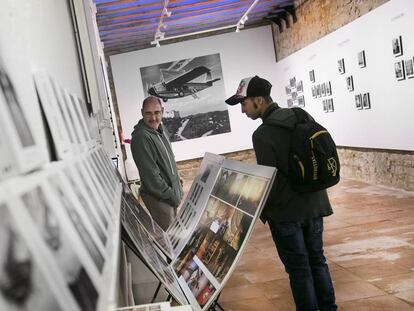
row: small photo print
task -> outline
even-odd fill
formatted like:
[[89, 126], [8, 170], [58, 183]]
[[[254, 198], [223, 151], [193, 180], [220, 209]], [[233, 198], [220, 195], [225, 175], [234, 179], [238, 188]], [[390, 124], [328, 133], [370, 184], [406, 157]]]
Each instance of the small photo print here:
[[317, 96], [317, 87], [315, 86], [314, 85], [311, 89], [313, 98], [316, 98]]
[[359, 94], [355, 95], [355, 104], [357, 109], [359, 110], [363, 109], [362, 104], [362, 94]]
[[370, 101], [370, 97], [369, 93], [364, 93], [362, 99], [363, 108], [366, 109], [370, 109], [371, 107]]
[[414, 76], [413, 59], [407, 59], [409, 60], [405, 60], [405, 67], [406, 77], [407, 79], [412, 78], [414, 77]]
[[314, 83], [315, 81], [315, 74], [313, 69], [309, 71], [309, 76], [310, 82]]
[[303, 95], [299, 96], [298, 97], [298, 106], [301, 107], [305, 107], [305, 99]]
[[345, 72], [345, 65], [343, 57], [341, 60], [340, 58], [337, 62], [338, 67], [338, 71], [340, 74], [344, 74]]
[[349, 76], [346, 78], [347, 88], [349, 92], [350, 92], [354, 91], [353, 76], [351, 76], [353, 75]]
[[301, 79], [297, 84], [297, 88], [296, 86], [297, 92], [303, 92], [303, 83]]
[[392, 40], [393, 55], [396, 57], [403, 55], [402, 38], [403, 37], [399, 36], [393, 39]]
[[326, 93], [327, 96], [331, 96], [332, 94], [331, 84], [329, 80], [328, 82], [325, 83], [325, 87]]
[[329, 112], [334, 112], [334, 109], [333, 100], [334, 99], [331, 98], [327, 99], [328, 111]]
[[289, 79], [289, 83], [291, 88], [294, 87], [296, 87], [296, 78], [294, 77]]
[[358, 53], [358, 64], [360, 68], [362, 68], [366, 67], [365, 51], [363, 50], [359, 52]]
[[323, 101], [323, 110], [324, 112], [328, 112], [328, 101], [329, 100], [325, 99]]
[[291, 90], [290, 86], [286, 86], [285, 88], [285, 92], [287, 96], [288, 95], [291, 94]]
[[293, 106], [293, 100], [291, 99], [287, 99], [287, 107], [290, 108]]
[[292, 92], [292, 98], [294, 101], [297, 100], [297, 92], [295, 91], [296, 92]]
[[404, 80], [405, 78], [404, 61], [402, 60], [403, 61], [396, 62], [394, 65], [395, 71], [395, 75], [397, 80]]

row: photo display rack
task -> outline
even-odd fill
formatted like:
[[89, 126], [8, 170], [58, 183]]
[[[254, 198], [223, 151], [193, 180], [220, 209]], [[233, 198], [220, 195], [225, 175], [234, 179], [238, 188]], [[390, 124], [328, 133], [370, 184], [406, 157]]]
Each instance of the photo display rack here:
[[121, 221], [134, 245], [148, 266], [173, 297], [182, 304], [190, 303], [193, 309], [199, 311], [207, 310], [217, 298], [236, 265], [250, 236], [255, 223], [260, 214], [273, 182], [276, 172], [276, 168], [244, 163], [239, 161], [226, 159], [222, 156], [206, 153], [188, 194], [175, 220], [166, 231], [167, 244], [171, 244], [171, 250], [162, 250], [160, 243], [156, 243], [157, 238], [151, 234], [151, 221], [140, 219], [149, 217], [142, 214], [144, 208], [136, 208], [140, 204], [135, 201], [127, 200], [124, 195], [122, 202]]
[[[0, 295], [0, 310], [8, 310], [18, 303], [19, 307], [15, 310], [95, 310], [104, 311], [117, 309], [118, 301], [118, 282], [120, 239], [120, 216], [119, 209], [121, 198], [121, 182], [115, 178], [116, 174], [114, 168], [111, 172], [101, 167], [101, 174], [110, 181], [113, 196], [109, 207], [98, 203], [100, 196], [91, 179], [84, 176], [86, 166], [84, 162], [95, 154], [105, 153], [100, 145], [84, 154], [71, 159], [50, 163], [41, 170], [25, 176], [17, 176], [2, 183], [3, 194], [0, 192], [0, 267], [0, 280], [2, 284]], [[111, 164], [108, 156], [104, 162]]]

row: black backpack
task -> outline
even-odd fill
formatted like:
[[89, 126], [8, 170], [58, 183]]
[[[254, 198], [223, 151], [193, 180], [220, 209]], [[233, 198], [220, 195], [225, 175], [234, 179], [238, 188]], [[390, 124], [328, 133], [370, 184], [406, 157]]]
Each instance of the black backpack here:
[[295, 126], [291, 133], [291, 138], [288, 158], [288, 172], [287, 176], [293, 190], [299, 192], [312, 192], [322, 190], [332, 186], [338, 183], [340, 179], [340, 164], [335, 143], [327, 130], [313, 119], [307, 112], [300, 108], [292, 108], [295, 114], [297, 121]]

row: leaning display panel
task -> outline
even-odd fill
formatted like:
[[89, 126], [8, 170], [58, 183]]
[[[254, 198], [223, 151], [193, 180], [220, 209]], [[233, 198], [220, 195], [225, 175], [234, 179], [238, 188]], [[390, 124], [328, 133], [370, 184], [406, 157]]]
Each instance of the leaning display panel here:
[[25, 74], [28, 69], [17, 71], [15, 70], [20, 69], [19, 64], [11, 63], [6, 64], [14, 69], [14, 71], [7, 70], [5, 62], [3, 63], [1, 50], [0, 53], [0, 122], [2, 126], [2, 139], [6, 142], [1, 144], [8, 146], [6, 150], [2, 150], [1, 154], [8, 153], [3, 163], [3, 155], [0, 155], [0, 179], [11, 176], [30, 171], [49, 161], [49, 157], [44, 132], [39, 105], [31, 78], [29, 74]]
[[31, 239], [21, 233], [24, 228], [19, 217], [13, 212], [15, 206], [7, 200], [4, 195], [0, 191], [0, 285], [0, 310], [13, 310], [17, 311], [30, 310], [42, 310], [46, 311], [65, 310], [71, 310], [70, 305], [63, 299], [56, 299], [62, 293], [54, 281], [49, 269], [44, 263]]
[[217, 296], [234, 269], [253, 228], [255, 222], [261, 211], [272, 184], [276, 170], [275, 168], [249, 164], [226, 159], [222, 160], [206, 153], [207, 160], [193, 184], [191, 190], [184, 203], [184, 208], [178, 219], [185, 219], [184, 213], [191, 213], [186, 210], [187, 206], [195, 214], [191, 221], [191, 235], [172, 263], [180, 285], [194, 310], [207, 310], [209, 306]]

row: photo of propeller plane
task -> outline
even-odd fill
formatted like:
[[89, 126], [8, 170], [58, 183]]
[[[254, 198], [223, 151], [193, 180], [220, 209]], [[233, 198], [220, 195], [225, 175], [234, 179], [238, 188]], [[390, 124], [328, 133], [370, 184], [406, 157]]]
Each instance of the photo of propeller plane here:
[[225, 96], [224, 81], [220, 57], [219, 53], [178, 59], [139, 68], [144, 96], [156, 96], [163, 102], [164, 112], [162, 121], [169, 134], [171, 142], [175, 142], [227, 133], [231, 131], [228, 107], [224, 101]]
[[[163, 80], [160, 82], [152, 86], [148, 89], [148, 93], [152, 95], [161, 98], [165, 103], [170, 99], [179, 98], [191, 95], [195, 98], [198, 98], [197, 93], [209, 87], [213, 86], [213, 83], [220, 80], [220, 78], [212, 79], [211, 70], [205, 66], [199, 66], [187, 72], [173, 71], [173, 72], [165, 70], [161, 72], [164, 78], [167, 74], [175, 73], [179, 74], [167, 80]], [[204, 76], [205, 80], [204, 82], [194, 81], [198, 78]]]

